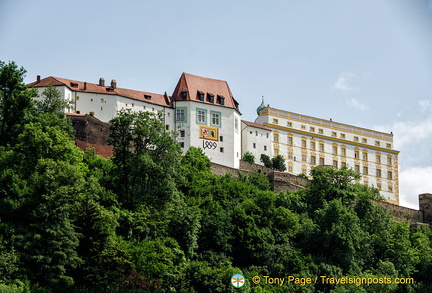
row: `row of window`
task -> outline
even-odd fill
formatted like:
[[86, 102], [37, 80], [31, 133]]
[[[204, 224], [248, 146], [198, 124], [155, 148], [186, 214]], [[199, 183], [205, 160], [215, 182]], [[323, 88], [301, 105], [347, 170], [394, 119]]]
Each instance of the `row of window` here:
[[[291, 173], [294, 173], [294, 167], [292, 163], [293, 162], [288, 162], [287, 167], [287, 171]], [[302, 165], [301, 169], [301, 173], [305, 175], [307, 175], [308, 169], [307, 165]], [[382, 181], [379, 179], [377, 179], [376, 182], [376, 187], [378, 190], [382, 190]], [[393, 192], [393, 183], [391, 182], [387, 182], [387, 191], [389, 192]], [[369, 185], [369, 178], [367, 177], [363, 177], [363, 184], [365, 185]], [[357, 179], [356, 183], [360, 183], [359, 179], [358, 181]], [[387, 178], [390, 180], [391, 180], [391, 178]]]
[[[197, 95], [198, 100], [202, 101], [206, 101], [210, 103], [215, 103], [214, 95], [209, 93], [205, 94], [204, 92], [199, 91], [198, 90]], [[217, 95], [217, 103], [223, 106], [224, 104], [225, 106], [225, 99], [223, 96]], [[183, 91], [182, 90], [181, 95], [182, 100], [187, 100], [187, 96], [188, 92], [187, 91]], [[207, 99], [206, 97], [207, 95]]]
[[[176, 122], [179, 123], [187, 123], [187, 107], [180, 107], [176, 108]], [[210, 111], [210, 125], [213, 126], [217, 127], [221, 127], [221, 112], [215, 111]], [[199, 124], [207, 125], [208, 124], [207, 117], [207, 110], [205, 109], [201, 109], [197, 108], [196, 110], [197, 114], [196, 122]], [[238, 123], [237, 119], [236, 122]]]
[[[354, 136], [353, 139], [354, 142], [360, 142], [360, 140], [359, 136]], [[366, 138], [362, 138], [361, 141], [362, 143], [366, 144], [368, 143], [368, 139]], [[318, 128], [318, 133], [323, 135], [324, 133], [324, 129], [320, 128]], [[332, 131], [331, 137], [337, 137], [338, 135], [336, 131]], [[346, 134], [344, 133], [340, 133], [340, 138], [342, 139], [346, 139]], [[310, 132], [316, 132], [316, 131], [315, 127], [310, 126], [309, 129]], [[381, 142], [377, 140], [375, 140], [375, 146], [381, 146]], [[278, 119], [274, 118], [273, 119], [273, 124], [277, 124], [279, 123]], [[392, 149], [391, 148], [391, 143], [386, 143], [386, 148]], [[288, 127], [292, 127], [292, 122], [287, 121], [287, 125]], [[301, 130], [306, 130], [306, 125], [301, 125]], [[278, 137], [274, 137], [274, 141], [279, 141]], [[279, 134], [274, 134], [277, 135]]]
[[[360, 159], [360, 152], [362, 155], [362, 160], [367, 161], [368, 161], [369, 157], [368, 151], [364, 149], [361, 153], [358, 148], [354, 148], [354, 159]], [[376, 153], [375, 156], [375, 161], [378, 165], [382, 163], [382, 158], [380, 153]], [[337, 143], [332, 146], [332, 154], [335, 155], [339, 155], [338, 147]], [[347, 151], [345, 146], [341, 146], [340, 149], [340, 155], [343, 156], [347, 156]], [[324, 142], [319, 142], [318, 147], [319, 145], [319, 151], [321, 152], [325, 152], [325, 149]], [[393, 164], [393, 160], [391, 155], [387, 155], [387, 165], [391, 165]], [[316, 142], [311, 140], [310, 145], [310, 150], [316, 150]], [[302, 139], [301, 142], [301, 147], [305, 149], [307, 148], [307, 144], [306, 139]], [[288, 136], [288, 145], [293, 145], [293, 138], [292, 136]]]

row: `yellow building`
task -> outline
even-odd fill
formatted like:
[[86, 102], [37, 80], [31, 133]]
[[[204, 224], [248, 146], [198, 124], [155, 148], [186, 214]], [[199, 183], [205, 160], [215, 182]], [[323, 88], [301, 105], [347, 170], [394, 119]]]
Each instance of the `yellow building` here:
[[271, 141], [272, 156], [281, 155], [285, 158], [287, 165], [287, 171], [294, 174], [303, 174], [308, 175], [311, 168], [318, 165], [331, 165], [337, 168], [344, 166], [351, 168], [361, 175], [361, 183], [376, 187], [384, 198], [390, 203], [399, 204], [398, 163], [398, 157], [399, 151], [393, 149], [393, 134], [385, 133], [336, 122], [272, 108], [261, 105], [259, 109], [259, 115], [255, 122], [264, 125], [272, 130]]

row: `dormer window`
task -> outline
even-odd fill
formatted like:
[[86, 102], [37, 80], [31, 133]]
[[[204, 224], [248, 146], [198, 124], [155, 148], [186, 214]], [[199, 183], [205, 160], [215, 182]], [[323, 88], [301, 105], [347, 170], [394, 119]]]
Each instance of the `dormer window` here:
[[181, 94], [181, 98], [182, 100], [186, 100], [187, 98], [187, 91], [182, 91]]
[[151, 98], [151, 95], [144, 95], [144, 98], [148, 100], [151, 100], [152, 96]]
[[204, 92], [198, 91], [198, 97], [200, 101], [204, 101], [204, 96], [205, 96]]
[[208, 100], [210, 103], [214, 103], [214, 95], [208, 94]]
[[71, 82], [70, 85], [71, 83], [71, 87], [78, 88], [78, 83]]
[[114, 92], [114, 88], [106, 88], [106, 91], [110, 92]]
[[225, 103], [225, 98], [223, 96], [219, 96], [218, 94], [217, 99], [218, 97], [218, 102], [220, 105], [224, 105]]

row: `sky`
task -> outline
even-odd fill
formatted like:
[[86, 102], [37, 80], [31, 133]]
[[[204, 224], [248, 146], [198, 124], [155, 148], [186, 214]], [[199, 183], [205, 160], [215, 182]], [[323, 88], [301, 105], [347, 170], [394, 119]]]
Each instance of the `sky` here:
[[400, 205], [418, 209], [418, 194], [432, 191], [432, 43], [432, 0], [326, 0], [284, 0], [248, 1], [162, 0], [156, 1], [134, 0], [112, 1], [0, 0], [0, 61], [14, 61], [27, 70], [26, 83], [35, 82], [37, 74], [43, 77], [52, 76], [97, 83], [101, 76], [107, 80], [116, 79], [119, 87], [158, 93], [172, 93], [182, 72], [227, 81], [235, 98], [240, 104], [242, 119], [252, 121], [256, 119], [256, 109], [263, 99], [272, 107], [307, 115], [386, 132], [393, 132], [395, 148], [400, 151], [399, 162]]

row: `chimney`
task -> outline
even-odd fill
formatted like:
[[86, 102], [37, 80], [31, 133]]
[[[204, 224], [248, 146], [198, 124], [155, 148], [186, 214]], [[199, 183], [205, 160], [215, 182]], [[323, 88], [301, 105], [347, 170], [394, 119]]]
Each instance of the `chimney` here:
[[37, 81], [36, 82], [37, 84], [40, 83], [41, 77], [40, 75], [37, 75]]
[[117, 84], [116, 80], [114, 79], [113, 78], [111, 82], [111, 86], [114, 90], [116, 88]]
[[105, 82], [104, 78], [101, 77], [99, 80], [99, 86], [105, 86]]
[[84, 90], [88, 89], [87, 88], [87, 82], [84, 82]]

